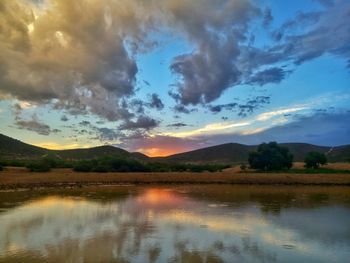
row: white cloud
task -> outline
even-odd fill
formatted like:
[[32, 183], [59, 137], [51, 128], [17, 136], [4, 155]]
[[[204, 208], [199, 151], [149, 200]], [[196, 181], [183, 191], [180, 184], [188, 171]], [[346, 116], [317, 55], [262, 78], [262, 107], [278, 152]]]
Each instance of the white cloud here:
[[219, 122], [221, 123], [215, 123], [209, 124], [203, 127], [198, 129], [180, 132], [173, 132], [161, 134], [162, 135], [168, 136], [179, 137], [181, 138], [195, 136], [209, 134], [213, 132], [221, 132], [229, 130], [232, 133], [232, 129], [241, 127], [248, 126], [252, 123], [248, 122], [233, 122], [229, 123], [223, 122]]
[[282, 115], [285, 114], [291, 113], [308, 109], [308, 107], [293, 107], [295, 108], [290, 108], [282, 109], [274, 111], [266, 112], [258, 115], [255, 119], [258, 121], [265, 121], [270, 119], [276, 116]]

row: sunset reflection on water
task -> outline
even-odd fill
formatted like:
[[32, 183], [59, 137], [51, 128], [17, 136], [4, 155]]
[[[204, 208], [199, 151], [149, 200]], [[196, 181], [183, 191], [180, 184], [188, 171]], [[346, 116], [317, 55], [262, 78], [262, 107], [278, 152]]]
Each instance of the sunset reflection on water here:
[[0, 262], [35, 262], [39, 261], [54, 262], [346, 262], [350, 257], [350, 227], [348, 223], [350, 216], [349, 190], [345, 188], [334, 190], [323, 188], [301, 188], [295, 189], [288, 187], [282, 189], [223, 186], [143, 187], [124, 186], [126, 187], [108, 187], [47, 191], [0, 193]]

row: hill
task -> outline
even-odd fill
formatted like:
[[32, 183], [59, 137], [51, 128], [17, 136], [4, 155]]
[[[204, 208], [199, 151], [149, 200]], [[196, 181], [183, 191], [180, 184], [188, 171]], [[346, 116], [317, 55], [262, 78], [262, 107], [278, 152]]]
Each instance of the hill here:
[[[244, 145], [235, 143], [227, 143], [229, 144], [224, 144], [200, 149], [183, 153], [176, 154], [162, 158], [159, 160], [173, 162], [181, 162], [204, 163], [208, 162], [223, 163], [236, 163], [247, 162], [249, 152], [256, 150], [257, 146]], [[350, 145], [334, 147], [319, 146], [305, 143], [283, 143], [282, 145], [290, 149], [291, 152], [294, 156], [294, 161], [303, 161], [306, 154], [311, 151], [321, 152], [326, 154], [329, 161], [332, 162], [342, 162], [347, 161], [350, 157]]]
[[[4, 135], [0, 134], [0, 158], [11, 159], [33, 159], [48, 156], [69, 160], [90, 159], [110, 155], [115, 155], [126, 158], [131, 158], [143, 161], [154, 161], [184, 163], [238, 163], [247, 162], [249, 152], [253, 151], [258, 147], [255, 145], [246, 145], [235, 143], [231, 143], [214, 146], [191, 151], [172, 155], [165, 157], [152, 158], [138, 152], [131, 153], [118, 147], [110, 146], [102, 146], [84, 149], [60, 150], [51, 150], [27, 144]], [[288, 147], [294, 156], [294, 161], [303, 161], [306, 154], [311, 151], [321, 152], [326, 154], [330, 162], [346, 162], [350, 157], [350, 145], [334, 147], [320, 146], [303, 143], [285, 143], [280, 145]]]
[[7, 159], [33, 159], [47, 156], [69, 160], [90, 159], [110, 155], [117, 155], [123, 157], [137, 158], [138, 155], [135, 153], [132, 154], [127, 151], [117, 147], [111, 146], [100, 146], [91, 148], [83, 149], [57, 150], [51, 150], [31, 145], [1, 134], [0, 135], [0, 157]]

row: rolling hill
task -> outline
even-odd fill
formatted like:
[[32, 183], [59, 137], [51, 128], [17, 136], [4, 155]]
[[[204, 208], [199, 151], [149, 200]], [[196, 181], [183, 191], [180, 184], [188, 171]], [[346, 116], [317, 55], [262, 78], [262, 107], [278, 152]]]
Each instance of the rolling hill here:
[[[224, 163], [236, 163], [247, 162], [249, 152], [256, 150], [257, 146], [245, 145], [234, 143], [227, 143], [229, 144], [224, 144], [200, 149], [183, 153], [175, 154], [167, 157], [161, 158], [163, 161], [176, 162], [184, 162], [203, 163], [207, 162]], [[321, 152], [326, 154], [329, 161], [332, 162], [342, 162], [347, 161], [350, 157], [350, 145], [334, 147], [319, 146], [305, 143], [282, 143], [282, 145], [288, 148], [294, 156], [294, 161], [303, 161], [306, 154], [311, 151]]]
[[4, 135], [0, 134], [0, 157], [7, 159], [33, 159], [42, 157], [47, 156], [71, 160], [87, 159], [91, 159], [103, 156], [112, 155], [117, 155], [123, 157], [128, 157], [137, 158], [138, 154], [136, 153], [130, 153], [127, 151], [117, 147], [111, 146], [100, 146], [91, 148], [83, 149], [57, 150], [51, 150], [31, 145], [9, 137]]
[[[110, 155], [136, 159], [142, 161], [178, 162], [181, 163], [237, 163], [246, 162], [250, 151], [253, 151], [258, 147], [253, 145], [246, 145], [235, 143], [231, 143], [214, 146], [191, 151], [172, 155], [165, 157], [152, 158], [138, 152], [131, 153], [118, 147], [110, 146], [102, 146], [84, 149], [60, 150], [51, 150], [31, 145], [9, 137], [4, 135], [0, 134], [0, 158], [9, 159], [33, 159], [48, 156], [70, 160], [89, 159]], [[330, 162], [342, 162], [347, 161], [350, 157], [350, 145], [334, 147], [319, 146], [305, 143], [285, 143], [280, 145], [288, 147], [294, 156], [294, 161], [303, 161], [304, 157], [308, 152], [313, 151], [321, 152], [326, 154]]]

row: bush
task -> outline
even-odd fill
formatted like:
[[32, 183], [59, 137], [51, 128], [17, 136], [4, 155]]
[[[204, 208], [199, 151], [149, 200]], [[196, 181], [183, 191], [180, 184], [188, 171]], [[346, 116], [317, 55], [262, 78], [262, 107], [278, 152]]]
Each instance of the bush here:
[[293, 162], [293, 155], [290, 153], [288, 148], [280, 146], [275, 142], [268, 143], [264, 143], [259, 145], [257, 151], [249, 153], [248, 161], [251, 168], [256, 169], [267, 171], [272, 171], [286, 169], [291, 169]]
[[306, 169], [307, 168], [311, 168], [316, 169], [320, 167], [318, 166], [324, 165], [327, 163], [327, 159], [325, 155], [325, 154], [317, 152], [309, 152], [306, 156], [304, 160]]
[[3, 171], [3, 167], [0, 163], [0, 171]]
[[79, 172], [91, 172], [93, 170], [93, 166], [91, 162], [87, 161], [81, 161], [79, 162], [73, 166], [73, 170]]
[[46, 163], [42, 161], [38, 161], [36, 162], [31, 162], [26, 165], [26, 168], [30, 170], [32, 172], [47, 172], [51, 170], [51, 167]]

